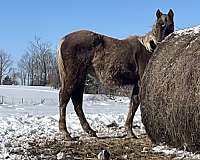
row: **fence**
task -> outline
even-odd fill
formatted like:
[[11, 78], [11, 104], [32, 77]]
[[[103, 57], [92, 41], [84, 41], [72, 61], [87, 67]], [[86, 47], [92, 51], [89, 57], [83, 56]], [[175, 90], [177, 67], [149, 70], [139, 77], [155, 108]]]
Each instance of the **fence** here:
[[4, 104], [17, 105], [37, 105], [41, 104], [52, 105], [58, 105], [58, 100], [55, 96], [55, 98], [48, 98], [40, 97], [42, 98], [34, 97], [36, 98], [20, 97], [16, 97], [0, 96], [0, 104]]

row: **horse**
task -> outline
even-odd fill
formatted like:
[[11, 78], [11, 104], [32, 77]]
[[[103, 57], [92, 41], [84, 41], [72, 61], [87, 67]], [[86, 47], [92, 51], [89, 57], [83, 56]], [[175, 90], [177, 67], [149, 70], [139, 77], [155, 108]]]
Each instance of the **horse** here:
[[97, 137], [96, 132], [92, 129], [87, 121], [82, 108], [84, 88], [87, 73], [92, 70], [96, 77], [105, 85], [110, 87], [128, 85], [132, 85], [133, 89], [129, 106], [128, 115], [125, 124], [127, 135], [132, 137], [136, 137], [132, 129], [134, 115], [139, 105], [139, 100], [138, 96], [139, 92], [139, 85], [146, 66], [153, 52], [161, 41], [168, 35], [174, 31], [173, 12], [171, 8], [168, 13], [164, 14], [158, 9], [156, 13], [156, 22], [153, 26], [150, 32], [143, 36], [132, 36], [121, 40], [87, 30], [82, 30], [70, 33], [60, 40], [57, 50], [57, 61], [61, 85], [59, 93], [59, 132], [65, 134], [67, 138], [71, 139], [70, 133], [68, 131], [66, 125], [66, 107], [71, 97], [71, 99], [76, 113], [80, 121], [83, 130], [91, 136]]

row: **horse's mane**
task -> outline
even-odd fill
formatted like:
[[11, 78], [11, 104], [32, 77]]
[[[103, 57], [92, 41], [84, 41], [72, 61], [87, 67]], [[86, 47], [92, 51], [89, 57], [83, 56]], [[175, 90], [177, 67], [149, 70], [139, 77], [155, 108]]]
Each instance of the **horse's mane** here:
[[151, 47], [151, 45], [152, 41], [155, 45], [157, 44], [156, 35], [156, 27], [155, 23], [152, 27], [152, 30], [148, 32], [144, 35], [142, 36], [138, 36], [138, 39], [143, 46], [150, 52], [153, 52], [154, 50], [155, 49]]

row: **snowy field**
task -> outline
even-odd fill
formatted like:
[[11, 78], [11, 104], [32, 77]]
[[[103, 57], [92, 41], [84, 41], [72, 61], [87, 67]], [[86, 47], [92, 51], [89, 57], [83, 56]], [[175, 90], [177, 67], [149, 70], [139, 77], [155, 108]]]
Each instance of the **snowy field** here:
[[[35, 87], [13, 86], [0, 86], [0, 155], [0, 159], [35, 159], [28, 154], [26, 149], [30, 148], [29, 143], [38, 139], [54, 139], [58, 133], [58, 91], [47, 87]], [[105, 126], [112, 123], [115, 121], [119, 126], [123, 126], [128, 109], [129, 98], [125, 97], [116, 97], [112, 100], [104, 95], [84, 95], [84, 110], [88, 121], [93, 128], [98, 131], [98, 135], [118, 136], [118, 132], [112, 132]], [[79, 121], [73, 110], [72, 102], [70, 102], [67, 109], [67, 125], [73, 136], [79, 136], [83, 134]], [[165, 146], [158, 146], [151, 149], [157, 152], [163, 152], [167, 154], [175, 154], [179, 157], [195, 156], [190, 153], [185, 152], [174, 149], [170, 149]], [[141, 120], [140, 112], [138, 109], [134, 121], [134, 125], [139, 131], [137, 134], [145, 133]], [[15, 154], [19, 152], [23, 152], [23, 157]]]

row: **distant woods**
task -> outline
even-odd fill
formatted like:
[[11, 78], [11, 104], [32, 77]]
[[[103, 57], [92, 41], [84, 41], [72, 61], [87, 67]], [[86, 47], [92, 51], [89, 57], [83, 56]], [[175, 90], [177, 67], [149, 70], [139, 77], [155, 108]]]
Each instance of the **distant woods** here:
[[0, 86], [2, 83], [2, 81], [5, 76], [6, 78], [6, 76], [9, 72], [11, 69], [12, 60], [11, 59], [11, 55], [6, 52], [5, 50], [1, 49], [0, 50]]
[[39, 86], [51, 86], [55, 88], [58, 88], [59, 84], [56, 61], [56, 51], [51, 48], [53, 48], [51, 44], [47, 42], [43, 41], [39, 38], [35, 36], [34, 40], [30, 41], [28, 45], [20, 59], [14, 63], [11, 63], [14, 61], [11, 56], [8, 52], [2, 49], [0, 49], [0, 84], [9, 85], [18, 85]]
[[[6, 50], [0, 49], [0, 84], [7, 85], [16, 85], [39, 86], [50, 86], [54, 88], [59, 88], [59, 78], [56, 60], [56, 49], [50, 43], [42, 40], [36, 36], [32, 41], [30, 41], [28, 45], [23, 54], [18, 61], [14, 61], [12, 57]], [[88, 74], [86, 78], [87, 78], [85, 86], [85, 93], [101, 94], [116, 95], [129, 95], [130, 87], [111, 89], [105, 87], [94, 77]]]
[[58, 77], [56, 61], [56, 54], [54, 50], [53, 52], [52, 46], [48, 42], [44, 42], [39, 38], [35, 38], [34, 40], [30, 42], [28, 47], [26, 49], [24, 54], [21, 58], [18, 63], [18, 67], [20, 83], [21, 85], [38, 86], [49, 86], [58, 87]]

